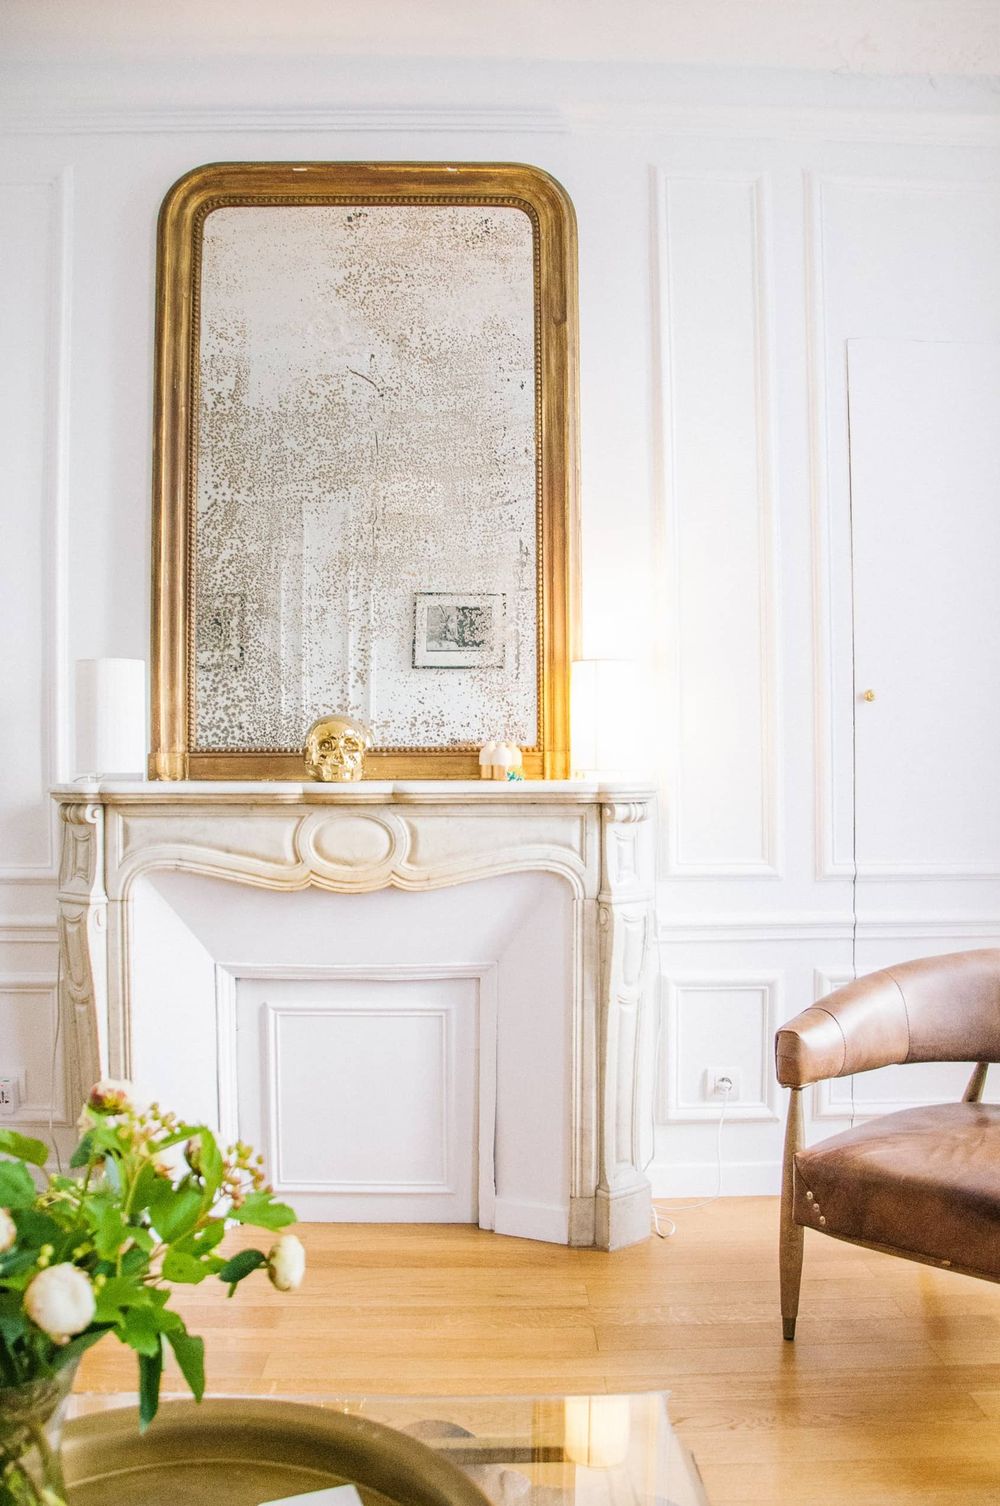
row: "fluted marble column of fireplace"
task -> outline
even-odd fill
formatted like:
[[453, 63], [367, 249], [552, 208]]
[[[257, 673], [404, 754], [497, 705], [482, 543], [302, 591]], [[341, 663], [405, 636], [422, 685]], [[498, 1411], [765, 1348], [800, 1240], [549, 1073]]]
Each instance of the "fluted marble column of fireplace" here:
[[[651, 1122], [642, 1047], [653, 989], [654, 799], [651, 788], [633, 783], [533, 782], [520, 785], [375, 781], [343, 787], [276, 783], [107, 783], [58, 787], [54, 792], [63, 819], [59, 917], [64, 1017], [70, 1028], [73, 1079], [78, 1090], [103, 1073], [131, 1075], [134, 1048], [144, 1004], [135, 987], [144, 928], [135, 926], [135, 905], [144, 883], [166, 869], [271, 891], [319, 890], [354, 896], [385, 890], [461, 892], [459, 887], [497, 876], [552, 874], [567, 887], [565, 953], [569, 1000], [537, 1000], [537, 1009], [558, 1009], [566, 1022], [566, 1234], [569, 1244], [614, 1248], [646, 1238], [650, 1225], [650, 1188], [643, 1171], [643, 1130]], [[185, 1050], [162, 1021], [164, 1050]], [[497, 1104], [498, 1121], [516, 1119], [516, 1106]], [[505, 1012], [498, 1011], [501, 1052]]]

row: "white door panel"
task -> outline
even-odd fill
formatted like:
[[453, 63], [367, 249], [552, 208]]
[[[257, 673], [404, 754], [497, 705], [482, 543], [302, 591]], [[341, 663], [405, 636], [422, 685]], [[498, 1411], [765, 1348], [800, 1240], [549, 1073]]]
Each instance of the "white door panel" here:
[[[854, 543], [857, 764], [857, 854], [860, 873], [1000, 874], [1000, 349], [997, 345], [864, 339], [848, 341], [851, 489]], [[873, 702], [862, 699], [866, 688], [876, 692]]]

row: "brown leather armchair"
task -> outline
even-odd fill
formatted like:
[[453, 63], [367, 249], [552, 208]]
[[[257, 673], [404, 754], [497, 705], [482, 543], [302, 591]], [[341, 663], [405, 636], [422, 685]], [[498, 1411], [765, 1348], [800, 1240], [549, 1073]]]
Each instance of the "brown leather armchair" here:
[[[798, 1308], [805, 1226], [874, 1250], [1000, 1282], [1000, 1106], [980, 1103], [989, 1063], [1000, 1061], [1000, 948], [933, 957], [892, 966], [851, 983], [806, 1009], [776, 1033], [777, 1080], [791, 1089], [783, 1164], [780, 1248], [781, 1304], [784, 1338], [793, 1340]], [[811, 1083], [889, 1065], [925, 1061], [976, 1061], [962, 1102], [910, 1109], [876, 1118], [806, 1149], [803, 1143], [802, 1089]]]

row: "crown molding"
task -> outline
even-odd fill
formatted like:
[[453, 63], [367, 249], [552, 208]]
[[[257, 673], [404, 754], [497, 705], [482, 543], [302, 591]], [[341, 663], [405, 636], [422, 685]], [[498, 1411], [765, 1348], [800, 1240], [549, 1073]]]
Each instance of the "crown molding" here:
[[802, 139], [848, 143], [874, 141], [902, 144], [968, 146], [995, 145], [1000, 139], [1000, 113], [942, 110], [874, 110], [837, 106], [815, 107], [743, 104], [705, 105], [638, 101], [626, 104], [569, 102], [563, 108], [568, 128], [582, 133], [662, 135], [705, 138]]
[[0, 130], [7, 134], [82, 135], [231, 133], [235, 132], [530, 135], [581, 134], [660, 136], [712, 139], [805, 139], [847, 143], [874, 141], [913, 145], [992, 146], [1000, 142], [1000, 111], [854, 109], [847, 106], [804, 107], [791, 105], [721, 104], [706, 105], [637, 100], [621, 101], [566, 97], [561, 103], [533, 108], [501, 105], [277, 104], [272, 105], [74, 104], [37, 97], [0, 108]]
[[162, 134], [212, 132], [270, 132], [548, 134], [564, 132], [568, 128], [560, 110], [465, 106], [346, 106], [304, 105], [282, 106], [134, 106], [46, 105], [34, 103], [0, 110], [0, 128], [11, 134]]

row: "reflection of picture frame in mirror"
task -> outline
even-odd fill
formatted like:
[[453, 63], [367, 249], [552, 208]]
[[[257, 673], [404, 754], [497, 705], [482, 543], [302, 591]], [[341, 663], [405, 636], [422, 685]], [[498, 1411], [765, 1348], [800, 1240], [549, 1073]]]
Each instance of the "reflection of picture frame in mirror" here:
[[568, 774], [568, 700], [576, 467], [576, 245], [573, 210], [563, 190], [542, 171], [518, 164], [233, 164], [197, 168], [172, 188], [161, 210], [158, 247], [155, 427], [151, 778], [299, 778], [304, 733], [318, 716], [337, 711], [371, 724], [377, 741], [365, 764], [367, 777], [478, 777], [478, 747], [500, 727], [524, 748], [528, 778]]
[[505, 665], [505, 596], [501, 593], [466, 593], [422, 592], [415, 596], [413, 654], [412, 668], [458, 668], [503, 669]]

